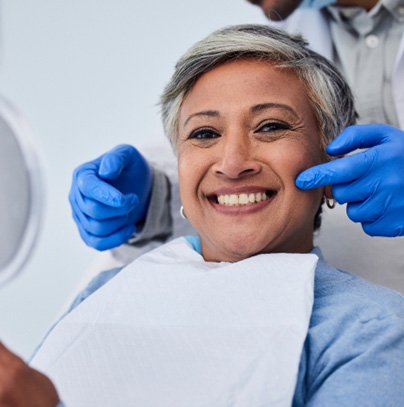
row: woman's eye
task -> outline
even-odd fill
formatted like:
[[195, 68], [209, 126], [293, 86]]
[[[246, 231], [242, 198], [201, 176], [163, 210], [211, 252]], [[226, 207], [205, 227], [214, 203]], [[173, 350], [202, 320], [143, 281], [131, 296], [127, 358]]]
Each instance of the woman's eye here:
[[260, 126], [256, 131], [257, 132], [270, 132], [282, 130], [286, 130], [290, 129], [290, 126], [288, 124], [279, 122], [269, 122]]
[[204, 140], [213, 139], [219, 137], [219, 134], [216, 132], [210, 129], [200, 129], [195, 131], [194, 131], [190, 134], [189, 138], [191, 139]]

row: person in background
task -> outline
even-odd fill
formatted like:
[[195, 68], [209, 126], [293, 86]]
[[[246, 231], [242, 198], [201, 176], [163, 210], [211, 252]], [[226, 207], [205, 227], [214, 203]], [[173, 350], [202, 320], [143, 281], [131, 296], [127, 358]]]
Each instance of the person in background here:
[[[309, 41], [311, 47], [332, 61], [340, 68], [353, 89], [357, 102], [360, 125], [350, 126], [326, 148], [329, 155], [337, 157], [361, 148], [367, 150], [306, 170], [297, 176], [295, 185], [304, 190], [331, 184], [334, 198], [341, 204], [347, 203], [346, 212], [351, 221], [360, 223], [366, 235], [395, 237], [404, 235], [404, 134], [404, 40], [404, 1], [392, 0], [287, 1], [271, 0], [249, 2], [259, 5], [270, 19], [282, 20], [279, 24], [288, 31], [302, 33]], [[99, 250], [116, 249], [111, 251], [113, 258], [124, 264], [144, 252], [166, 240], [191, 231], [179, 214], [178, 189], [176, 176], [166, 177], [164, 172], [149, 164], [133, 146], [121, 145], [94, 160], [80, 166], [75, 170], [69, 197], [74, 218], [82, 238], [86, 244]], [[339, 230], [332, 235], [345, 242], [344, 256], [337, 252], [333, 260], [340, 266], [339, 261], [350, 258], [346, 265], [354, 271], [371, 270], [369, 276], [397, 289], [397, 277], [403, 281], [404, 262], [401, 239], [369, 239], [350, 222], [345, 221], [344, 211], [337, 207], [338, 219], [330, 228]], [[376, 257], [374, 253], [380, 246], [382, 254]], [[363, 256], [354, 256], [359, 250]], [[326, 221], [323, 229], [329, 229]], [[398, 288], [404, 291], [404, 283]], [[327, 246], [333, 247], [333, 240]], [[325, 250], [327, 245], [322, 241]]]

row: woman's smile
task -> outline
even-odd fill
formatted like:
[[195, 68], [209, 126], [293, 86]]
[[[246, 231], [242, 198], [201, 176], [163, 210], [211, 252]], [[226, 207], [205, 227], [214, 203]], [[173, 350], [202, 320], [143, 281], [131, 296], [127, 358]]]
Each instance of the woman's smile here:
[[271, 204], [277, 193], [277, 190], [263, 187], [253, 186], [242, 186], [244, 187], [232, 188], [223, 187], [212, 193], [206, 195], [208, 201], [213, 208], [221, 214], [240, 215], [253, 213], [261, 210]]

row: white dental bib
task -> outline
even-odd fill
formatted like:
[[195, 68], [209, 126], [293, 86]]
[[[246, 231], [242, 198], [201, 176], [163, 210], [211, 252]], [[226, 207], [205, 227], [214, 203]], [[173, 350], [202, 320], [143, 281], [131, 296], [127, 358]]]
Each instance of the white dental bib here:
[[276, 254], [258, 255], [236, 263], [208, 263], [191, 248], [184, 238], [179, 238], [137, 259], [65, 317], [52, 331], [33, 360], [32, 365], [47, 374], [54, 382], [61, 398], [67, 407], [86, 406], [168, 406], [172, 407], [259, 406], [291, 406], [303, 344], [307, 334], [312, 309], [314, 272], [318, 258], [312, 254]]

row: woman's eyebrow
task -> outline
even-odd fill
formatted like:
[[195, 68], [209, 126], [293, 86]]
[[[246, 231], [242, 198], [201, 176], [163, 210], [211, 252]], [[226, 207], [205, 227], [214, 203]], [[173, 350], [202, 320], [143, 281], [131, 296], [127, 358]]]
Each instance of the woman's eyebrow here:
[[[294, 109], [287, 105], [279, 103], [274, 103], [263, 103], [252, 106], [249, 110], [253, 113], [257, 113], [264, 110], [276, 108], [278, 109], [282, 109], [286, 110], [291, 113], [298, 119], [298, 116]], [[220, 115], [219, 111], [211, 110], [205, 110], [207, 111], [202, 111], [191, 114], [185, 121], [183, 127], [185, 127], [190, 120], [195, 117], [219, 117]]]
[[276, 108], [278, 109], [282, 109], [286, 110], [291, 113], [297, 118], [299, 117], [295, 110], [291, 107], [288, 105], [283, 104], [279, 103], [264, 103], [260, 104], [257, 104], [250, 108], [251, 113], [258, 113], [264, 110]]
[[204, 116], [211, 117], [219, 117], [220, 115], [221, 114], [217, 111], [211, 110], [207, 110], [205, 111], [197, 112], [190, 115], [185, 121], [183, 127], [185, 127], [190, 120], [194, 117]]

